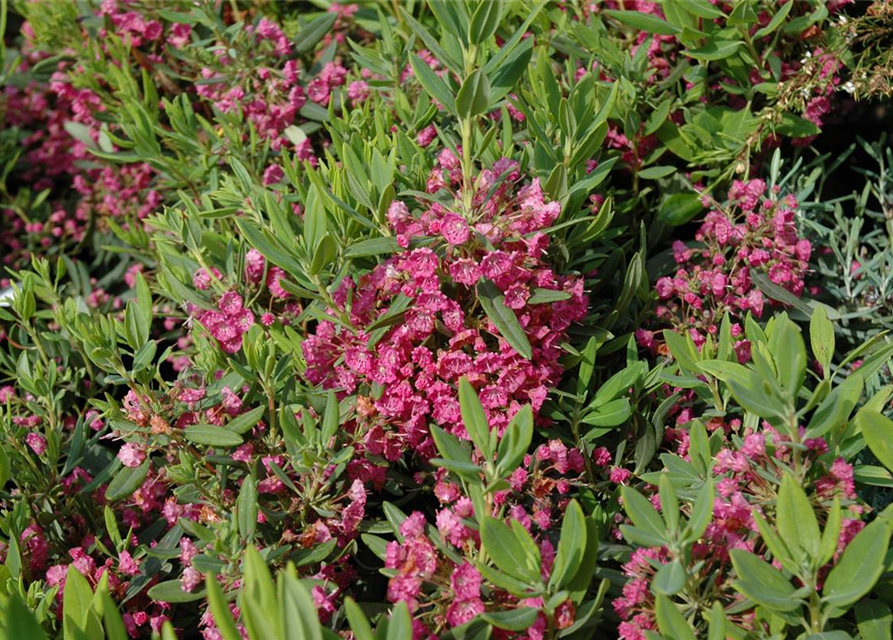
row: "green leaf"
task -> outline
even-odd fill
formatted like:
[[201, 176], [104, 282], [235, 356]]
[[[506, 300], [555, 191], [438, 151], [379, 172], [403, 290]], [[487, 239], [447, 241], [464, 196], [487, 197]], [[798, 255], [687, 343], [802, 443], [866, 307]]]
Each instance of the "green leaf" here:
[[795, 398], [805, 378], [807, 359], [805, 343], [798, 327], [784, 315], [776, 318], [776, 323], [770, 336], [769, 347], [776, 365], [779, 383], [790, 393]]
[[607, 178], [612, 168], [619, 158], [614, 157], [603, 161], [590, 173], [584, 178], [574, 184], [570, 189], [568, 195], [568, 199], [572, 198], [578, 194], [589, 194]]
[[792, 3], [787, 3], [780, 6], [768, 24], [755, 32], [752, 37], [755, 40], [765, 37], [775, 31], [785, 19], [790, 12], [793, 5]]
[[490, 517], [484, 517], [480, 529], [481, 541], [484, 548], [499, 570], [511, 577], [528, 584], [534, 584], [540, 581], [539, 569], [540, 557], [528, 557], [528, 548], [517, 536], [513, 529], [498, 519]]
[[63, 614], [65, 619], [66, 637], [77, 637], [67, 633], [70, 623], [82, 632], [86, 630], [87, 618], [91, 611], [91, 606], [94, 594], [86, 578], [75, 568], [74, 564], [70, 564], [67, 569], [63, 599]]
[[330, 390], [327, 394], [327, 399], [325, 411], [323, 415], [321, 434], [322, 445], [328, 447], [331, 440], [336, 434], [340, 425], [340, 406], [334, 391]]
[[638, 11], [628, 10], [605, 10], [604, 13], [624, 24], [635, 28], [636, 30], [661, 35], [675, 35], [681, 32], [681, 30], [654, 15]]
[[362, 610], [350, 596], [345, 598], [344, 607], [350, 628], [353, 633], [355, 640], [374, 640], [374, 636], [372, 628], [366, 616]]
[[[491, 86], [490, 103], [494, 103], [503, 98], [514, 88], [518, 80], [525, 72], [529, 66], [533, 50], [533, 39], [527, 38], [520, 45], [516, 46], [500, 65], [495, 70], [490, 77]], [[538, 12], [540, 8], [536, 8], [532, 12]], [[537, 6], [542, 7], [543, 3]], [[496, 56], [490, 59], [495, 60]]]
[[247, 475], [244, 479], [236, 502], [237, 514], [237, 522], [239, 533], [243, 540], [252, 541], [256, 529], [258, 513], [258, 496], [255, 481], [251, 475]]
[[363, 240], [350, 245], [343, 252], [344, 258], [356, 258], [395, 254], [400, 252], [400, 248], [395, 238], [391, 237], [380, 237]]
[[656, 596], [656, 616], [658, 627], [662, 635], [664, 635], [675, 640], [697, 640], [694, 631], [673, 602], [666, 596], [661, 594]]
[[669, 176], [677, 171], [675, 167], [667, 165], [662, 166], [654, 166], [643, 169], [638, 172], [638, 176], [642, 179], [650, 179], [654, 180]]
[[771, 553], [774, 560], [780, 561], [783, 567], [792, 572], [800, 569], [801, 565], [794, 561], [789, 549], [783, 540], [767, 522], [761, 514], [754, 512], [753, 516], [764, 542]]
[[462, 84], [456, 98], [456, 112], [459, 117], [465, 119], [472, 118], [483, 113], [488, 109], [490, 102], [490, 87], [488, 79], [482, 70], [476, 70], [469, 75]]
[[818, 562], [818, 566], [823, 566], [832, 560], [837, 550], [842, 520], [842, 512], [839, 498], [835, 497], [830, 510], [828, 514], [822, 536]]
[[117, 604], [111, 597], [108, 592], [108, 588], [106, 583], [101, 592], [97, 591], [102, 611], [101, 613], [106, 633], [107, 640], [128, 640], [129, 637]]
[[216, 579], [212, 574], [206, 575], [206, 588], [208, 596], [209, 607], [211, 611], [215, 625], [225, 640], [241, 640], [242, 637], [234, 621], [222, 590]]
[[467, 379], [463, 376], [459, 382], [458, 394], [463, 425], [472, 441], [488, 462], [492, 457], [492, 452], [490, 448], [490, 433], [489, 422], [478, 395]]
[[879, 412], [864, 408], [855, 415], [855, 425], [861, 432], [871, 451], [887, 469], [893, 471], [893, 422]]
[[745, 44], [741, 41], [722, 41], [718, 40], [709, 42], [705, 45], [696, 49], [683, 51], [683, 54], [696, 59], [710, 61], [721, 60], [729, 57], [736, 53], [739, 47]]
[[651, 589], [654, 594], [668, 596], [677, 594], [684, 588], [687, 578], [687, 573], [685, 568], [679, 560], [675, 559], [670, 562], [663, 565], [658, 571], [652, 581]]
[[251, 637], [266, 638], [279, 638], [284, 637], [280, 607], [281, 598], [277, 598], [277, 589], [267, 564], [255, 546], [249, 545], [245, 550], [243, 561], [243, 585], [240, 597], [241, 601], [242, 619]]
[[417, 56], [410, 56], [410, 62], [415, 76], [426, 92], [450, 113], [456, 113], [456, 100], [446, 83], [430, 68], [426, 62]]
[[312, 276], [317, 275], [337, 257], [337, 244], [333, 238], [329, 235], [325, 235], [315, 249], [309, 271], [307, 272]]
[[225, 428], [230, 431], [237, 434], [244, 434], [254, 428], [261, 419], [266, 411], [266, 407], [260, 406], [236, 417], [226, 424]]
[[456, 436], [448, 433], [436, 425], [431, 425], [430, 429], [432, 437], [439, 453], [446, 460], [471, 464], [471, 457], [469, 452]]
[[570, 293], [564, 291], [540, 288], [536, 288], [532, 290], [531, 296], [527, 300], [527, 304], [545, 304], [557, 302], [569, 299], [571, 297]]
[[115, 501], [132, 496], [135, 491], [142, 486], [149, 471], [150, 460], [146, 459], [142, 464], [135, 468], [127, 467], [121, 468], [109, 484], [105, 493], [105, 498], [110, 501]]
[[733, 583], [735, 589], [754, 602], [763, 606], [772, 611], [781, 612], [787, 612], [794, 611], [800, 608], [800, 601], [794, 598], [795, 590], [783, 574], [752, 553], [739, 549], [731, 549], [730, 555], [735, 571], [738, 577]]
[[338, 14], [333, 12], [325, 12], [300, 29], [294, 41], [295, 49], [298, 54], [302, 54], [312, 49], [326, 34], [330, 32], [337, 18]]
[[879, 561], [886, 554], [891, 533], [888, 519], [882, 518], [872, 522], [856, 535], [846, 547], [837, 563], [829, 573], [822, 590], [822, 600], [831, 607], [844, 608], [858, 601], [873, 588], [884, 569], [884, 563]]
[[697, 362], [699, 356], [689, 338], [681, 335], [669, 329], [665, 329], [662, 333], [665, 342], [673, 357], [682, 369], [692, 373], [698, 373], [699, 369]]
[[583, 512], [577, 501], [572, 499], [568, 504], [565, 512], [561, 530], [561, 534], [548, 587], [555, 591], [562, 589], [573, 579], [581, 563], [586, 550], [587, 538], [587, 526]]
[[219, 447], [232, 447], [241, 445], [244, 439], [238, 434], [219, 426], [207, 424], [198, 424], [189, 426], [183, 432], [185, 438], [189, 441], [198, 444]]
[[469, 28], [469, 42], [476, 45], [481, 43], [493, 36], [500, 22], [501, 16], [502, 2], [483, 1], [479, 3], [477, 8], [472, 16]]
[[8, 640], [20, 639], [35, 640], [46, 640], [47, 636], [33, 614], [21, 599], [15, 590], [9, 593], [9, 599], [3, 617], [5, 636]]
[[697, 541], [703, 534], [712, 519], [713, 511], [713, 504], [714, 488], [712, 479], [708, 477], [703, 486], [694, 504], [688, 524], [684, 531], [684, 537], [691, 542]]
[[805, 492], [791, 474], [787, 473], [782, 480], [778, 496], [776, 512], [776, 522], [780, 537], [787, 542], [789, 550], [794, 554], [794, 561], [799, 564], [804, 556], [814, 562], [819, 554], [820, 540], [820, 532], [818, 524], [812, 505]]
[[524, 631], [529, 629], [535, 622], [539, 613], [538, 609], [530, 607], [520, 607], [512, 610], [480, 614], [480, 618], [498, 628], [510, 631]]
[[[822, 366], [827, 376], [829, 372], [829, 368], [835, 351], [835, 339], [834, 326], [828, 318], [824, 306], [819, 305], [814, 310], [810, 320], [810, 338], [812, 351], [816, 358]], [[787, 3], [784, 7], [789, 7]]]
[[625, 485], [620, 487], [625, 511], [635, 526], [644, 530], [661, 539], [665, 539], [665, 523], [648, 499], [636, 490]]
[[684, 7], [689, 13], [702, 18], [710, 20], [717, 18], [724, 18], [725, 14], [719, 9], [707, 0], [689, 0], [685, 3]]
[[514, 415], [506, 429], [498, 445], [496, 463], [498, 477], [505, 478], [512, 474], [520, 464], [527, 452], [532, 440], [533, 432], [533, 413], [531, 405], [525, 405]]
[[679, 502], [668, 473], [661, 473], [658, 484], [661, 509], [666, 526], [667, 531], [670, 537], [674, 537], [678, 530], [679, 518]]
[[849, 417], [858, 402], [862, 392], [864, 384], [862, 376], [857, 373], [849, 376], [841, 385], [834, 388], [814, 411], [807, 426], [804, 439], [817, 438], [832, 430], [839, 430], [846, 424]]
[[322, 640], [323, 636], [322, 629], [317, 616], [315, 604], [309, 592], [299, 579], [293, 564], [289, 564], [281, 578], [282, 606], [281, 610], [282, 620], [282, 628], [284, 632], [284, 640]]
[[413, 634], [412, 619], [406, 602], [401, 601], [393, 607], [388, 625], [386, 640], [413, 640]]
[[185, 603], [200, 600], [205, 597], [205, 590], [203, 589], [190, 592], [183, 591], [180, 580], [169, 580], [155, 585], [148, 591], [147, 595], [152, 599], [156, 601], [174, 603]]
[[722, 605], [719, 601], [714, 601], [709, 617], [709, 628], [707, 640], [726, 640], [727, 636], [726, 631], [726, 617]]
[[584, 416], [581, 421], [588, 425], [607, 427], [617, 426], [624, 423], [630, 416], [632, 412], [631, 406], [628, 398], [619, 398], [608, 402], [600, 406], [594, 411]]
[[476, 286], [479, 300], [483, 309], [502, 337], [518, 354], [528, 360], [532, 359], [532, 350], [528, 339], [513, 310], [508, 308], [504, 302], [504, 296], [492, 281], [484, 279]]
[[891, 640], [891, 625], [893, 625], [893, 615], [887, 605], [875, 600], [863, 600], [854, 606], [855, 615], [860, 635], [863, 640]]
[[2, 445], [0, 445], [0, 489], [4, 488], [10, 477], [10, 462], [9, 457]]
[[821, 130], [816, 124], [799, 116], [785, 112], [782, 117], [781, 123], [775, 126], [775, 131], [783, 135], [796, 138], [817, 135]]

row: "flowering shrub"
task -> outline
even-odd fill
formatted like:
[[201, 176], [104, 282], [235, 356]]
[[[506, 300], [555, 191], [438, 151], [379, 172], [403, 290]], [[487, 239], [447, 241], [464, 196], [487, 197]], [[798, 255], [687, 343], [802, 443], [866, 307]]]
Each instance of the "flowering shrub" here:
[[888, 555], [893, 471], [889, 339], [883, 332], [890, 244], [886, 138], [860, 146], [879, 168], [868, 172], [870, 196], [853, 197], [829, 175], [847, 169], [845, 156], [829, 160], [861, 97], [885, 95], [882, 57], [886, 4], [735, 2], [426, 2], [422, 3], [91, 0], [77, 3], [1, 2], [0, 287], [0, 636], [12, 638], [398, 639], [467, 638], [885, 638], [890, 631]]

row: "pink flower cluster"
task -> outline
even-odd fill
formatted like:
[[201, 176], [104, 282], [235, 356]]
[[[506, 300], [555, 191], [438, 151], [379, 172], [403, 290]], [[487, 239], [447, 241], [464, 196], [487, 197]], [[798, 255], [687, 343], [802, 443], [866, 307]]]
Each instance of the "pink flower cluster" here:
[[[510, 195], [508, 179], [490, 200], [479, 199], [480, 204], [471, 220], [436, 203], [414, 218], [405, 203], [394, 201], [387, 216], [402, 245], [420, 237], [441, 240], [441, 244], [404, 251], [362, 276], [357, 284], [346, 278], [336, 295], [335, 316], [346, 315], [348, 324], [323, 321], [303, 343], [308, 381], [352, 393], [370, 394], [371, 385], [381, 385], [382, 393], [369, 401], [362, 419], [367, 452], [394, 460], [409, 449], [429, 458], [434, 453], [427, 426], [431, 420], [464, 438], [455, 385], [465, 375], [478, 390], [492, 426], [501, 431], [521, 405], [531, 403], [536, 411], [562, 375], [560, 346], [570, 325], [585, 315], [587, 302], [581, 278], [557, 276], [543, 261], [549, 238], [542, 231], [558, 216], [558, 203], [546, 203], [536, 181]], [[526, 360], [509, 345], [491, 320], [480, 312], [474, 287], [483, 277], [491, 280], [505, 297], [505, 305], [516, 314], [532, 349], [532, 360]], [[400, 322], [385, 323], [384, 335], [374, 330], [375, 323], [384, 321], [392, 305], [406, 305]], [[561, 293], [566, 299], [544, 305], [528, 302], [538, 289]], [[489, 172], [490, 180], [496, 180], [498, 170], [517, 180], [517, 169], [510, 162]], [[429, 181], [429, 190], [436, 191], [445, 185], [439, 171]], [[483, 177], [481, 190], [486, 194], [492, 183]], [[444, 174], [457, 170], [448, 157]], [[479, 238], [487, 238], [489, 248]]]
[[[702, 245], [694, 249], [677, 240], [673, 245], [674, 258], [679, 266], [674, 276], [662, 277], [657, 281], [656, 289], [660, 302], [656, 310], [657, 318], [681, 331], [688, 331], [697, 345], [702, 345], [707, 336], [716, 334], [720, 320], [725, 313], [731, 313], [733, 318], [739, 318], [749, 312], [758, 318], [762, 316], [765, 306], [773, 303], [754, 283], [753, 276], [757, 273], [764, 274], [770, 281], [797, 296], [801, 295], [812, 249], [811, 243], [799, 236], [795, 221], [796, 200], [791, 195], [779, 200], [774, 193], [767, 195], [765, 182], [757, 179], [746, 182], [736, 181], [729, 190], [727, 208], [716, 208], [707, 214], [694, 238]], [[654, 334], [640, 329], [636, 335], [643, 346], [653, 347]], [[749, 345], [742, 339], [735, 345], [740, 359], [749, 360]], [[733, 337], [742, 337], [742, 327], [735, 322], [732, 327]]]
[[[755, 523], [753, 514], [758, 513], [773, 523], [773, 516], [765, 511], [774, 503], [782, 476], [792, 463], [791, 441], [763, 421], [759, 430], [742, 430], [741, 421], [712, 418], [706, 425], [708, 429], [722, 433], [725, 446], [716, 454], [713, 469], [717, 494], [713, 506], [713, 517], [701, 539], [693, 545], [691, 562], [696, 579], [703, 580], [715, 598], [727, 609], [744, 599], [732, 586], [733, 573], [729, 560], [729, 551], [736, 548], [759, 554], [766, 550]], [[623, 621], [620, 627], [620, 637], [625, 640], [644, 640], [646, 630], [655, 630], [654, 599], [649, 587], [658, 568], [672, 559], [666, 547], [638, 548], [622, 569], [629, 578], [620, 597], [613, 601], [613, 607]], [[816, 503], [828, 509], [834, 497], [849, 502], [856, 498], [852, 466], [841, 458], [829, 464], [824, 456], [829, 448], [822, 438], [806, 441], [807, 451], [801, 462], [806, 470], [806, 488], [815, 490]], [[846, 546], [865, 524], [860, 518], [863, 510], [857, 503], [845, 508], [835, 561]], [[687, 430], [671, 430], [667, 435], [675, 442], [680, 465], [688, 461], [689, 440]], [[733, 621], [746, 629], [753, 628], [755, 621], [750, 608], [733, 615]], [[659, 499], [655, 492], [652, 502], [660, 509]]]
[[[251, 67], [243, 67], [230, 58], [231, 48], [220, 48], [217, 60], [201, 69], [201, 80], [194, 85], [197, 95], [212, 102], [214, 107], [227, 114], [241, 113], [253, 123], [259, 134], [270, 140], [274, 151], [290, 141], [284, 131], [296, 122], [299, 113], [308, 100], [323, 107], [327, 106], [334, 91], [345, 84], [348, 70], [337, 61], [327, 62], [318, 74], [305, 85], [306, 71], [302, 70], [300, 61], [292, 57], [292, 45], [280, 26], [263, 17], [255, 27], [249, 27], [246, 32], [250, 39], [241, 45], [245, 51], [250, 51], [253, 58]], [[309, 139], [305, 138], [295, 148], [300, 159], [315, 160]], [[352, 87], [351, 99], [358, 99], [363, 92], [362, 86]], [[341, 24], [352, 15], [352, 11], [339, 11], [339, 20]]]
[[195, 317], [209, 332], [218, 342], [223, 351], [230, 354], [238, 352], [242, 345], [242, 337], [254, 323], [255, 319], [253, 312], [243, 306], [243, 299], [237, 292], [229, 291], [222, 295], [218, 302], [218, 311], [204, 310], [195, 310]]

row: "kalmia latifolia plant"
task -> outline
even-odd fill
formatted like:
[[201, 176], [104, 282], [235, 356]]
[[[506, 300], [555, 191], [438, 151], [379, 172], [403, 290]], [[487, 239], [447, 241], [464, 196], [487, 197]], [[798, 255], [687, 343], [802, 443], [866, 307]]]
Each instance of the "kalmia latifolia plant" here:
[[890, 3], [741, 0], [440, 0], [381, 2], [213, 0], [0, 1], [0, 639], [409, 640], [696, 640], [884, 640], [893, 629], [891, 357], [893, 161], [883, 127], [865, 115], [888, 113]]

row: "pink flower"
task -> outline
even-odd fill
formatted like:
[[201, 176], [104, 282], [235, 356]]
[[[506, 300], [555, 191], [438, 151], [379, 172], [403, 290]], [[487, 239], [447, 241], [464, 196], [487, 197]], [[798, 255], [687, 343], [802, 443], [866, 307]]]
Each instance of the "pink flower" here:
[[27, 435], [25, 439], [29, 447], [38, 455], [42, 455], [47, 447], [47, 440], [43, 435], [32, 432]]
[[133, 576], [138, 574], [140, 569], [138, 564], [132, 557], [130, 553], [125, 550], [120, 553], [118, 558], [119, 566], [119, 570], [123, 575]]
[[482, 579], [481, 575], [475, 567], [466, 561], [454, 569], [451, 578], [451, 587], [455, 595], [456, 601], [465, 601], [479, 598]]
[[457, 214], [451, 213], [445, 216], [441, 221], [441, 233], [448, 243], [452, 245], [461, 245], [468, 241], [469, 237], [469, 229], [465, 219]]
[[614, 466], [610, 471], [609, 475], [609, 479], [612, 483], [616, 483], [621, 484], [626, 482], [630, 478], [632, 474], [629, 470]]
[[117, 456], [124, 466], [131, 468], [139, 467], [146, 459], [146, 452], [136, 444], [132, 443], [126, 443], [122, 447]]
[[432, 125], [430, 125], [418, 132], [416, 140], [419, 145], [424, 148], [430, 145], [432, 141], [436, 138], [437, 134], [436, 128]]
[[446, 614], [447, 620], [452, 627], [456, 627], [470, 621], [478, 615], [484, 612], [485, 608], [483, 602], [479, 597], [474, 599], [454, 601], [448, 609]]
[[178, 49], [182, 48], [189, 43], [192, 28], [190, 24], [180, 23], [173, 25], [171, 31], [171, 35], [167, 38], [171, 45]]
[[266, 186], [272, 185], [282, 181], [284, 177], [284, 173], [281, 167], [276, 164], [272, 164], [264, 171], [263, 178], [263, 184]]

